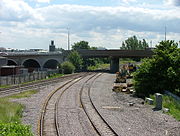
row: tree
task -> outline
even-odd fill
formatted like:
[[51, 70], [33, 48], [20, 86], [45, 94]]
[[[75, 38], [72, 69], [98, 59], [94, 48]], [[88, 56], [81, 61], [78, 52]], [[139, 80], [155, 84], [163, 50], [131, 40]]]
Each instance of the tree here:
[[143, 41], [139, 40], [138, 40], [136, 36], [134, 36], [129, 38], [123, 42], [121, 47], [120, 48], [120, 49], [127, 50], [139, 50], [144, 49], [148, 47], [148, 44], [144, 38]]
[[154, 49], [154, 53], [155, 55], [150, 59], [144, 59], [144, 60], [137, 72], [135, 72], [134, 78], [135, 84], [135, 88], [137, 95], [142, 96], [147, 96], [151, 94], [158, 92], [163, 94], [164, 90], [168, 90], [174, 93], [179, 93], [175, 90], [180, 88], [180, 49], [178, 48], [178, 44], [173, 41], [161, 41], [158, 46], [157, 44], [155, 51]]
[[71, 62], [67, 61], [66, 61], [61, 64], [63, 73], [66, 74], [70, 74], [74, 72], [75, 68], [75, 67]]
[[72, 45], [72, 49], [74, 50], [83, 49], [90, 49], [90, 45], [89, 47], [88, 42], [84, 41], [79, 41], [81, 42], [74, 43], [74, 45]]
[[73, 51], [69, 54], [68, 59], [75, 67], [76, 71], [80, 70], [82, 67], [82, 65], [83, 61], [81, 57], [77, 51]]

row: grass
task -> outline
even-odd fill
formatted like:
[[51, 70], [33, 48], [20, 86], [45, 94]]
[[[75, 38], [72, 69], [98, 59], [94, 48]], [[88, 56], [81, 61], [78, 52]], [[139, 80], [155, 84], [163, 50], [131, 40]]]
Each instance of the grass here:
[[90, 66], [89, 65], [88, 70], [95, 70], [104, 69], [108, 69], [110, 65], [108, 64], [98, 64], [94, 66]]
[[[171, 110], [170, 111], [166, 113], [173, 116], [176, 120], [180, 121], [180, 102], [176, 100], [172, 97], [167, 95], [163, 95], [163, 108], [167, 108]], [[155, 96], [153, 95], [150, 96], [150, 97], [155, 100]]]
[[0, 88], [7, 88], [11, 86], [12, 85], [1, 85]]
[[57, 78], [65, 75], [63, 74], [56, 73], [58, 74], [53, 74], [48, 77], [48, 79]]
[[31, 90], [29, 91], [28, 91], [13, 95], [1, 98], [0, 99], [0, 130], [3, 130], [1, 131], [0, 132], [0, 136], [22, 136], [26, 135], [27, 136], [31, 136], [33, 135], [30, 130], [30, 126], [24, 125], [21, 122], [22, 115], [24, 106], [21, 104], [13, 102], [11, 102], [11, 99], [17, 99], [26, 97], [30, 97], [33, 94], [37, 93], [37, 90]]
[[9, 101], [12, 99], [17, 99], [26, 97], [30, 97], [33, 93], [34, 94], [38, 92], [35, 90], [31, 90], [29, 91], [24, 92], [17, 94], [1, 98], [0, 99], [0, 122], [5, 123], [16, 122], [21, 123], [22, 112], [24, 107], [23, 105]]

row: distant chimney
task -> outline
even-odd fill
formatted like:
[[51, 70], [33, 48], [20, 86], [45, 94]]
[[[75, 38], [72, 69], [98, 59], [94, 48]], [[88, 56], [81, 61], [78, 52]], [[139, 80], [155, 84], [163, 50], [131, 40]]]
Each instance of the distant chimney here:
[[55, 50], [54, 40], [51, 40], [51, 45], [49, 45], [49, 52], [54, 52]]

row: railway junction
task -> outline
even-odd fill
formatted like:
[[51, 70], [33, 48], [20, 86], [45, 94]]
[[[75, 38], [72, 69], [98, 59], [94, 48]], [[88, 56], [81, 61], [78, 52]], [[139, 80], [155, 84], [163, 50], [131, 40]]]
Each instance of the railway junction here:
[[[39, 85], [38, 89], [38, 93], [34, 94], [29, 98], [25, 98], [14, 100], [13, 101], [19, 102], [25, 105], [25, 109], [23, 115], [23, 123], [32, 126], [32, 130], [34, 135], [41, 136], [93, 136], [97, 135], [108, 136], [114, 135], [123, 136], [167, 136], [180, 136], [180, 128], [179, 130], [180, 123], [170, 116], [159, 111], [152, 111], [153, 107], [149, 105], [143, 103], [143, 100], [139, 98], [133, 97], [129, 94], [123, 93], [117, 93], [112, 91], [116, 75], [108, 73], [81, 73], [67, 76], [62, 79], [55, 79], [52, 82], [48, 81], [42, 85], [43, 84]], [[0, 94], [3, 95], [8, 95], [12, 93], [10, 90], [8, 94]], [[130, 105], [131, 102], [134, 105]]]

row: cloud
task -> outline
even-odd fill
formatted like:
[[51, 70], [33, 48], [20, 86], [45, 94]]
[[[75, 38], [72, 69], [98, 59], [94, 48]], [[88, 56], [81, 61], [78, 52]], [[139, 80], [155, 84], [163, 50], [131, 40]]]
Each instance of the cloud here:
[[180, 23], [180, 13], [179, 11], [178, 13], [176, 9], [168, 10], [162, 10], [142, 8], [130, 7], [125, 7], [121, 6], [117, 7], [95, 7], [89, 6], [69, 5], [54, 5], [43, 8], [40, 8], [36, 11], [43, 16], [44, 22], [38, 22], [40, 23], [34, 25], [33, 27], [42, 27], [47, 28], [49, 27], [53, 29], [60, 29], [70, 27], [72, 31], [76, 32], [83, 31], [100, 31], [102, 32], [106, 30], [116, 29], [120, 28], [121, 29], [137, 31], [164, 32], [164, 26], [166, 25], [169, 29], [169, 31], [174, 32], [180, 33], [180, 28], [175, 27]]
[[39, 3], [51, 3], [49, 2], [53, 0], [51, 0], [33, 0]]
[[[178, 8], [166, 9], [162, 9], [143, 7], [124, 6], [108, 7], [87, 6], [75, 5], [51, 5], [40, 7], [32, 7], [22, 0], [0, 0], [0, 29], [3, 33], [1, 35], [0, 40], [6, 41], [7, 46], [14, 42], [18, 46], [24, 47], [24, 44], [30, 47], [34, 46], [37, 47], [48, 47], [48, 41], [54, 39], [58, 41], [57, 44], [61, 47], [66, 47], [67, 39], [67, 27], [70, 27], [71, 39], [71, 43], [77, 42], [80, 40], [85, 40], [89, 41], [92, 46], [103, 46], [109, 48], [116, 48], [120, 46], [122, 41], [133, 35], [137, 35], [141, 38], [151, 39], [156, 43], [160, 40], [164, 40], [164, 30], [165, 24], [167, 27], [167, 33], [173, 35], [168, 37], [178, 39], [180, 35], [180, 28], [176, 26], [180, 25], [180, 13]], [[13, 39], [10, 44], [8, 42], [9, 39]], [[8, 40], [3, 40], [7, 37], [9, 37]], [[23, 39], [24, 43], [20, 40]]]
[[180, 0], [165, 0], [164, 3], [168, 5], [179, 6], [180, 6]]

